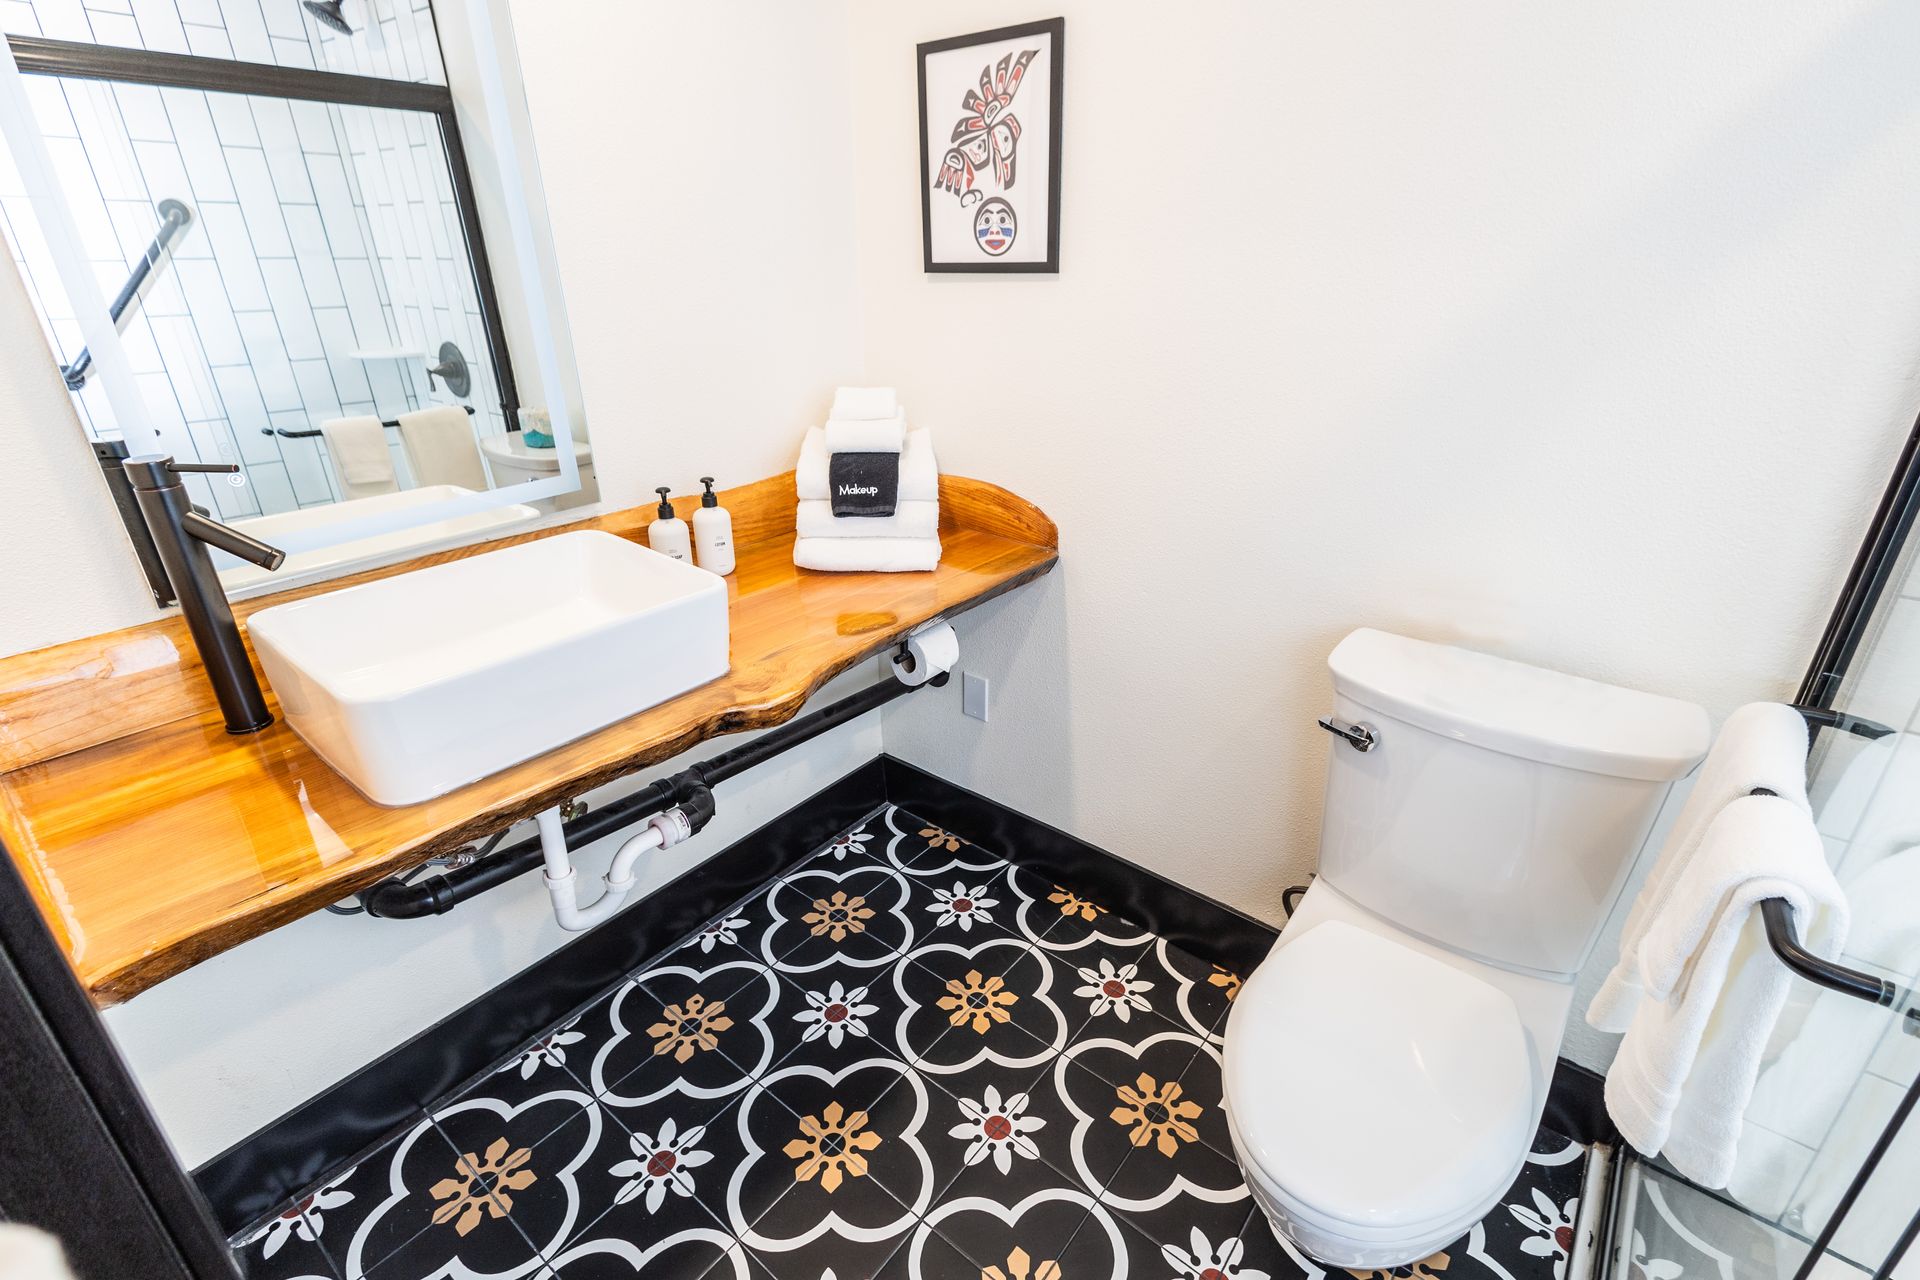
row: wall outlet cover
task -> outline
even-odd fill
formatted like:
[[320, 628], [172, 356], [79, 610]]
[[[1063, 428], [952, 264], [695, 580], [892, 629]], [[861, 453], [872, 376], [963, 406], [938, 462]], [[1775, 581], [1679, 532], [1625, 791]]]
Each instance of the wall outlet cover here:
[[986, 677], [972, 672], [963, 672], [962, 677], [962, 710], [965, 715], [984, 722], [989, 720], [989, 682]]

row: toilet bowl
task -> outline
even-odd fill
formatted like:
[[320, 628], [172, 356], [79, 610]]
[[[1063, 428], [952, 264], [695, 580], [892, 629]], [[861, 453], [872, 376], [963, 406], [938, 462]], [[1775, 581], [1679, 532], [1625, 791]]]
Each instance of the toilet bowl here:
[[1366, 629], [1344, 639], [1331, 656], [1336, 705], [1318, 877], [1295, 909], [1271, 954], [1245, 982], [1226, 1027], [1223, 1086], [1231, 1137], [1250, 1191], [1275, 1228], [1323, 1263], [1383, 1269], [1419, 1260], [1459, 1238], [1500, 1201], [1524, 1163], [1546, 1099], [1578, 974], [1672, 783], [1696, 766], [1710, 738], [1706, 712], [1690, 704]]

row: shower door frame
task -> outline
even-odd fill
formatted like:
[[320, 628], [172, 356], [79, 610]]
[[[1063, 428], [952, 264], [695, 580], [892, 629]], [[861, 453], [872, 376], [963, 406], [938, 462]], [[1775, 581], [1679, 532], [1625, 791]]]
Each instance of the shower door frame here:
[[28, 36], [6, 36], [21, 74], [93, 80], [410, 111], [433, 115], [439, 127], [491, 359], [506, 430], [518, 431], [519, 397], [472, 183], [449, 86]]
[[[1915, 419], [1795, 697], [1800, 708], [1832, 710], [1920, 515], [1920, 416]], [[1791, 1280], [1808, 1280], [1913, 1111], [1920, 1108], [1920, 1077], [1915, 1077], [1824, 1225], [1813, 1237]], [[1618, 1280], [1625, 1241], [1616, 1238], [1621, 1218], [1621, 1196], [1629, 1168], [1644, 1158], [1622, 1142], [1621, 1156], [1612, 1167], [1603, 1215], [1595, 1233], [1601, 1251], [1595, 1269], [1597, 1280]], [[1873, 1272], [1872, 1280], [1887, 1280], [1920, 1233], [1920, 1204], [1916, 1204], [1913, 1217]], [[1809, 748], [1817, 744], [1819, 732], [1842, 726], [1809, 718]], [[1794, 1238], [1807, 1239], [1790, 1229], [1755, 1216], [1756, 1222]], [[1750, 1210], [1718, 1192], [1695, 1189], [1751, 1215]]]

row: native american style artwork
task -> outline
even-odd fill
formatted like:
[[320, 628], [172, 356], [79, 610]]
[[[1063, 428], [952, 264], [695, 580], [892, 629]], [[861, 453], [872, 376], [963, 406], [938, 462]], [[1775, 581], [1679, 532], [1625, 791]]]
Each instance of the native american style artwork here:
[[1057, 271], [1061, 82], [1063, 20], [1057, 19], [919, 45], [920, 65], [925, 269], [929, 271]]
[[981, 71], [978, 89], [968, 89], [963, 102], [964, 113], [952, 129], [951, 145], [934, 176], [934, 185], [955, 194], [964, 208], [984, 199], [984, 192], [975, 185], [979, 174], [991, 162], [993, 179], [1002, 191], [1012, 188], [1016, 179], [1016, 155], [1021, 126], [1010, 107], [1023, 77], [1038, 51], [1030, 48], [1015, 55], [1010, 53]]

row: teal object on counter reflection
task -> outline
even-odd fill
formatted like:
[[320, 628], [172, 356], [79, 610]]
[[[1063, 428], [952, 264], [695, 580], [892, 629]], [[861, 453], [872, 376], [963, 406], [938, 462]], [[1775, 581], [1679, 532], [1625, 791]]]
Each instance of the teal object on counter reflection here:
[[518, 411], [523, 441], [528, 448], [551, 449], [557, 444], [551, 432], [551, 417], [548, 411], [523, 408]]

